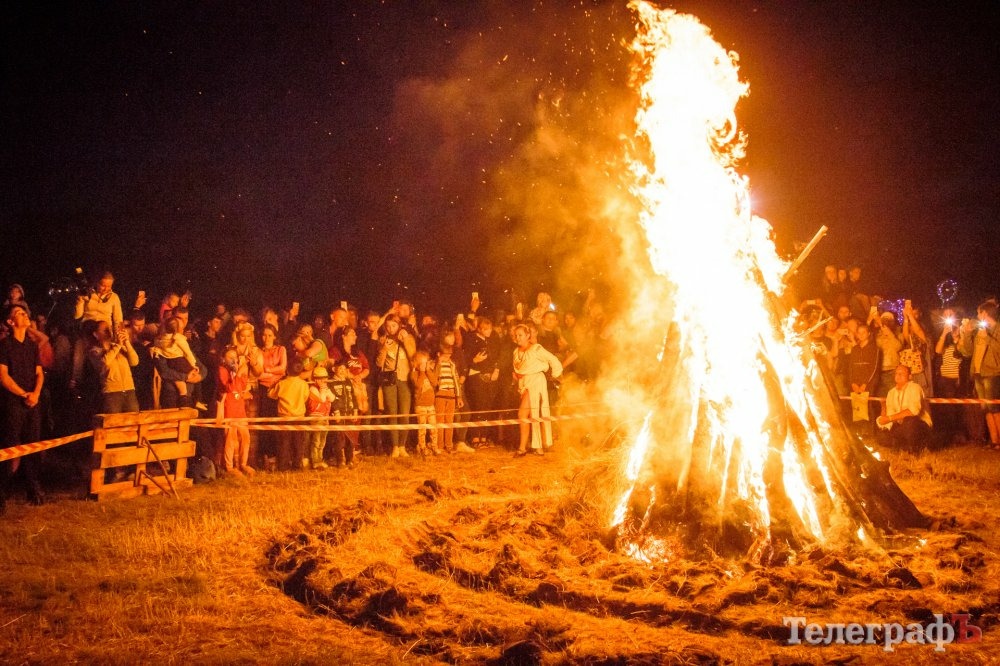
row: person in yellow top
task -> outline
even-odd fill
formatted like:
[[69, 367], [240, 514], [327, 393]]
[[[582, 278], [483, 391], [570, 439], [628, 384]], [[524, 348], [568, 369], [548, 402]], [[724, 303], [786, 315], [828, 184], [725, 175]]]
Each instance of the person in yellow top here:
[[[308, 381], [302, 375], [307, 375], [311, 372], [304, 369], [303, 364], [299, 359], [292, 363], [291, 372], [285, 377], [272, 386], [267, 395], [277, 401], [278, 415], [282, 417], [305, 417], [310, 388]], [[288, 470], [301, 468], [308, 465], [308, 460], [305, 455], [308, 433], [292, 431], [278, 431], [277, 462], [278, 470]]]
[[100, 379], [102, 395], [102, 413], [138, 412], [139, 408], [131, 368], [137, 366], [139, 362], [138, 354], [133, 347], [127, 331], [120, 325], [115, 332], [108, 323], [102, 320], [93, 322], [92, 345], [88, 353], [92, 366]]

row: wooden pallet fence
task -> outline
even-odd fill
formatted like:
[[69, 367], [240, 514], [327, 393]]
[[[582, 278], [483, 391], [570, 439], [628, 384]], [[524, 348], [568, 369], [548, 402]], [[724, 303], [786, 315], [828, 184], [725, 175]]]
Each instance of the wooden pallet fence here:
[[[195, 454], [195, 442], [190, 439], [190, 421], [198, 416], [197, 409], [179, 408], [115, 414], [100, 414], [95, 417], [93, 438], [94, 448], [90, 491], [91, 497], [100, 500], [131, 497], [168, 491], [171, 486], [175, 489], [190, 486], [193, 480], [186, 478], [187, 460]], [[127, 481], [106, 482], [107, 470], [135, 465], [135, 476]], [[165, 477], [156, 456], [167, 466], [169, 477]]]

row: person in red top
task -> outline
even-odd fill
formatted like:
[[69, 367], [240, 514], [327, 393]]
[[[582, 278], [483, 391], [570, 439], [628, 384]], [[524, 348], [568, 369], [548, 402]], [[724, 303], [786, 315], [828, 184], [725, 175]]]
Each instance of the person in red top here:
[[[329, 417], [334, 400], [334, 395], [328, 385], [329, 373], [325, 367], [319, 366], [312, 370], [312, 379], [307, 400], [307, 415], [311, 417]], [[309, 432], [310, 440], [310, 462], [313, 470], [322, 470], [328, 467], [324, 459], [324, 451], [326, 444], [328, 432], [323, 430]], [[313, 425], [320, 426], [327, 425], [328, 420], [324, 419], [313, 423]]]
[[[246, 372], [240, 372], [239, 353], [233, 348], [228, 348], [225, 353], [222, 363], [218, 369], [218, 383], [220, 410], [225, 418], [247, 418], [246, 401], [251, 397], [248, 388], [248, 378]], [[249, 430], [245, 424], [229, 424], [226, 429], [223, 464], [226, 473], [238, 477], [251, 476], [256, 472], [248, 464], [250, 436]]]

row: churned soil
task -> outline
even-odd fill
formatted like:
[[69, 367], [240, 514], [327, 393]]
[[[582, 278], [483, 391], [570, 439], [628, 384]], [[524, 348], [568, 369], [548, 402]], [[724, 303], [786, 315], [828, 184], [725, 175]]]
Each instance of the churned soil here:
[[[721, 663], [846, 663], [936, 661], [986, 663], [1000, 659], [996, 642], [1000, 597], [1000, 452], [970, 447], [926, 454], [888, 454], [896, 480], [932, 522], [930, 529], [894, 538], [885, 548], [810, 546], [779, 567], [737, 559], [673, 557], [648, 565], [616, 552], [599, 510], [618, 489], [597, 486], [593, 467], [612, 464], [613, 453], [565, 446], [548, 456], [514, 459], [500, 448], [431, 459], [364, 459], [355, 469], [259, 475], [250, 481], [225, 480], [183, 491], [179, 500], [161, 496], [98, 504], [65, 497], [43, 507], [12, 504], [0, 527], [0, 662], [156, 662], [604, 664]], [[928, 623], [935, 613], [962, 613], [983, 630], [982, 642], [948, 646], [942, 655], [927, 645], [901, 645], [886, 653], [880, 645], [791, 646], [783, 617], [805, 617], [809, 623]]]

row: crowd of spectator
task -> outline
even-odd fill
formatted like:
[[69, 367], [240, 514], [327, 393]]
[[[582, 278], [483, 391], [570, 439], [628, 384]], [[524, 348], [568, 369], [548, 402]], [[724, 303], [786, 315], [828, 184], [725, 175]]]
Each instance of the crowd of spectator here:
[[[305, 320], [297, 302], [281, 310], [266, 306], [255, 316], [245, 309], [216, 302], [195, 318], [192, 292], [168, 292], [155, 307], [141, 290], [126, 309], [109, 272], [80, 287], [69, 302], [57, 299], [47, 316], [29, 306], [21, 285], [10, 286], [4, 306], [5, 326], [0, 334], [0, 372], [4, 395], [4, 447], [89, 429], [94, 414], [186, 407], [197, 409], [203, 417], [309, 417], [308, 423], [450, 424], [454, 427], [382, 432], [297, 431], [261, 432], [239, 424], [216, 430], [197, 429], [198, 452], [225, 474], [248, 477], [260, 470], [351, 468], [356, 454], [400, 457], [474, 453], [478, 447], [505, 446], [517, 456], [543, 453], [554, 441], [550, 423], [486, 428], [478, 424], [490, 419], [549, 415], [558, 398], [563, 371], [585, 382], [597, 373], [600, 341], [606, 334], [603, 312], [590, 292], [579, 313], [557, 311], [548, 293], [539, 293], [533, 310], [519, 303], [508, 313], [484, 308], [474, 292], [465, 311], [448, 318], [418, 313], [410, 302], [394, 301], [389, 309], [361, 311], [346, 300]], [[29, 499], [42, 502], [35, 455], [4, 466], [3, 490], [20, 462]]]
[[[266, 306], [257, 313], [220, 303], [198, 308], [190, 291], [168, 292], [158, 304], [149, 303], [141, 290], [126, 310], [109, 272], [65, 295], [53, 295], [46, 314], [29, 305], [23, 288], [15, 283], [7, 289], [0, 332], [0, 375], [3, 415], [3, 447], [88, 430], [95, 414], [181, 407], [196, 408], [205, 418], [290, 417], [315, 422], [449, 425], [454, 427], [389, 431], [258, 431], [242, 425], [197, 430], [198, 453], [228, 476], [251, 476], [258, 470], [351, 468], [357, 455], [405, 457], [469, 454], [482, 447], [502, 445], [518, 456], [544, 453], [555, 437], [550, 422], [484, 427], [481, 422], [497, 418], [548, 416], [558, 400], [563, 372], [585, 382], [597, 376], [610, 331], [601, 304], [590, 291], [577, 312], [556, 310], [548, 293], [538, 293], [534, 308], [517, 302], [509, 312], [486, 310], [474, 292], [465, 311], [448, 318], [418, 313], [411, 302], [394, 301], [389, 309], [361, 310], [346, 301], [304, 319], [298, 302], [281, 309]], [[799, 305], [800, 324], [833, 390], [842, 397], [845, 414], [865, 434], [879, 433], [890, 446], [924, 447], [932, 440], [1000, 443], [1000, 405], [935, 405], [932, 421], [928, 396], [1000, 398], [1000, 340], [995, 299], [980, 304], [973, 319], [952, 306], [928, 312], [907, 300], [898, 311], [880, 309], [881, 297], [863, 281], [860, 268], [827, 267], [814, 296]], [[0, 466], [0, 506], [19, 464], [29, 500], [43, 501], [36, 454]], [[874, 395], [885, 399], [872, 415], [857, 407]]]
[[[926, 399], [933, 398], [1000, 400], [1000, 334], [997, 330], [997, 300], [989, 298], [964, 316], [959, 307], [946, 304], [928, 312], [906, 299], [898, 310], [863, 281], [860, 267], [845, 269], [827, 266], [813, 297], [800, 304], [803, 331], [808, 334], [825, 375], [840, 397], [853, 397], [852, 403], [844, 401], [845, 412], [856, 420], [862, 432], [877, 426], [879, 434], [888, 445], [911, 449], [919, 449], [931, 443], [987, 442], [1000, 445], [1000, 404], [935, 404], [932, 409]], [[866, 403], [870, 397], [884, 398], [877, 414], [867, 419], [865, 409], [858, 409], [858, 402]]]

